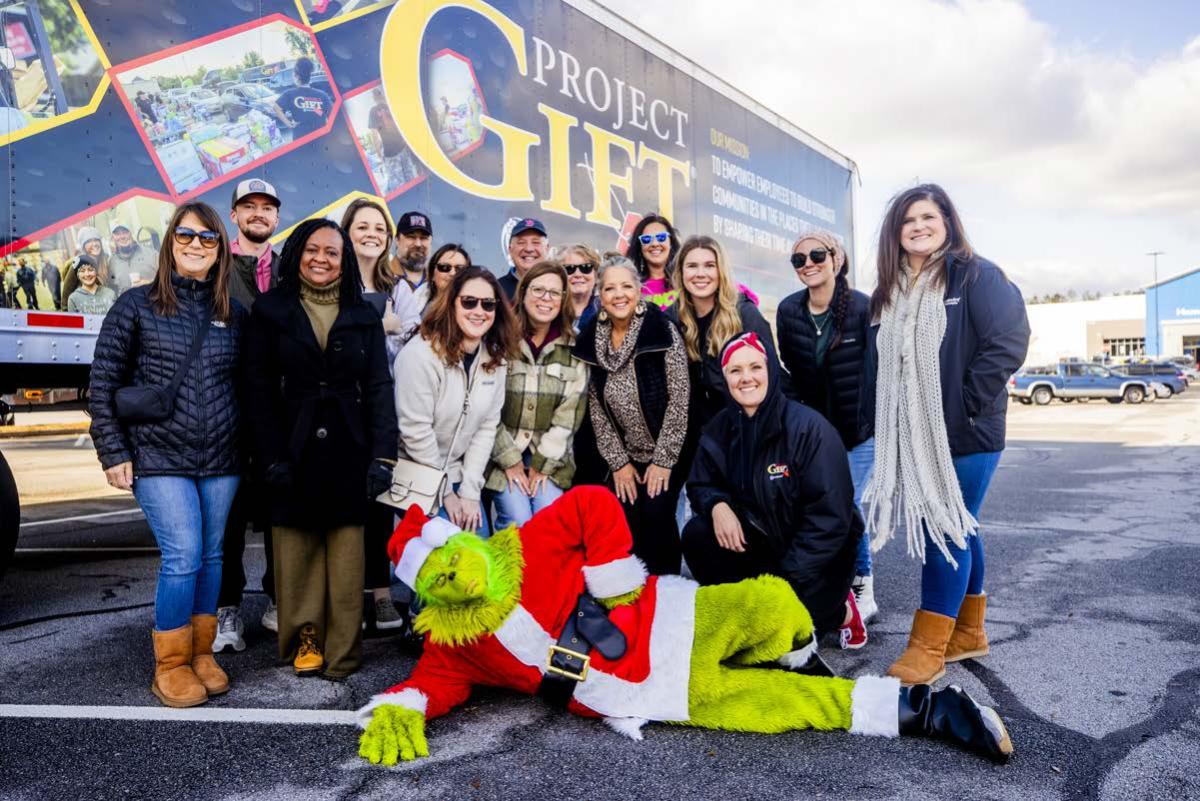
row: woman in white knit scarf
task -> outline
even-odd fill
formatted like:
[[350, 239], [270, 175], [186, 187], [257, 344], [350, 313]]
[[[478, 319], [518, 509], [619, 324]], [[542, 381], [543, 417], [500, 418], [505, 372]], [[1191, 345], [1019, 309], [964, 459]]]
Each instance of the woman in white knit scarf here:
[[945, 673], [945, 663], [984, 656], [989, 650], [985, 632], [984, 554], [977, 516], [1005, 443], [1006, 380], [1024, 361], [1030, 332], [1021, 294], [998, 267], [973, 253], [953, 204], [941, 187], [926, 183], [894, 197], [880, 229], [878, 285], [871, 302], [872, 318], [878, 322], [875, 392], [875, 465], [863, 498], [873, 549], [878, 550], [904, 525], [909, 554], [923, 560], [921, 607], [915, 612], [907, 648], [888, 672], [907, 684], [934, 682]]

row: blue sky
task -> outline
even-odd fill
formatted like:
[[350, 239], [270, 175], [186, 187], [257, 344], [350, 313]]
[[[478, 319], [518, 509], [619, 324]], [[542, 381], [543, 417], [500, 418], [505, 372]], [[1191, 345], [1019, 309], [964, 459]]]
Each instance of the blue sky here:
[[1200, 0], [1145, 0], [1141, 2], [1110, 0], [1028, 0], [1026, 5], [1036, 19], [1049, 24], [1064, 43], [1078, 42], [1090, 48], [1105, 49], [1117, 54], [1126, 54], [1141, 62], [1151, 61], [1168, 52], [1179, 50], [1192, 38], [1200, 34]]

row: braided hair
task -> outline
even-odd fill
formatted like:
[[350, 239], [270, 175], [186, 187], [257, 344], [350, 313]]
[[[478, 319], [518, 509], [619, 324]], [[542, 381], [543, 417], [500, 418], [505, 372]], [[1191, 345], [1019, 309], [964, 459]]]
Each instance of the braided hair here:
[[846, 275], [848, 270], [848, 261], [838, 273], [835, 280], [834, 296], [830, 305], [833, 310], [833, 337], [829, 345], [830, 351], [840, 344], [843, 332], [845, 319], [848, 309], [851, 293]]
[[290, 295], [300, 296], [300, 261], [308, 241], [315, 232], [323, 228], [332, 228], [338, 231], [342, 240], [341, 275], [339, 309], [345, 309], [356, 305], [362, 301], [363, 286], [353, 245], [347, 233], [333, 221], [323, 218], [312, 218], [299, 223], [285, 241], [279, 260], [279, 288]]

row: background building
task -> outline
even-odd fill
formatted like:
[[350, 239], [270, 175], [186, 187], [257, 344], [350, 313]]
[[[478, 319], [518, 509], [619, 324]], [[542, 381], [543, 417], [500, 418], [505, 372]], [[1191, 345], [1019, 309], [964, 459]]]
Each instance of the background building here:
[[1026, 307], [1032, 332], [1026, 365], [1050, 364], [1064, 358], [1090, 359], [1106, 355], [1113, 358], [1125, 358], [1143, 355], [1146, 351], [1146, 302], [1142, 295], [1121, 295], [1086, 301], [1030, 304]]
[[1165, 356], [1187, 355], [1195, 361], [1200, 361], [1200, 267], [1146, 287], [1145, 298], [1146, 341], [1147, 353]]

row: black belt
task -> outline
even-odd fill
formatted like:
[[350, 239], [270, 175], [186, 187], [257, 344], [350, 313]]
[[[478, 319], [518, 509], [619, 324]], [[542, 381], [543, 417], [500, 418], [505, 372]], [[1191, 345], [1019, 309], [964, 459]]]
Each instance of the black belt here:
[[586, 679], [590, 665], [590, 651], [594, 648], [608, 660], [618, 659], [626, 653], [627, 644], [623, 632], [609, 620], [607, 611], [586, 591], [580, 594], [575, 608], [565, 624], [556, 644], [549, 648], [544, 676], [536, 693], [557, 709], [565, 710], [576, 688]]

